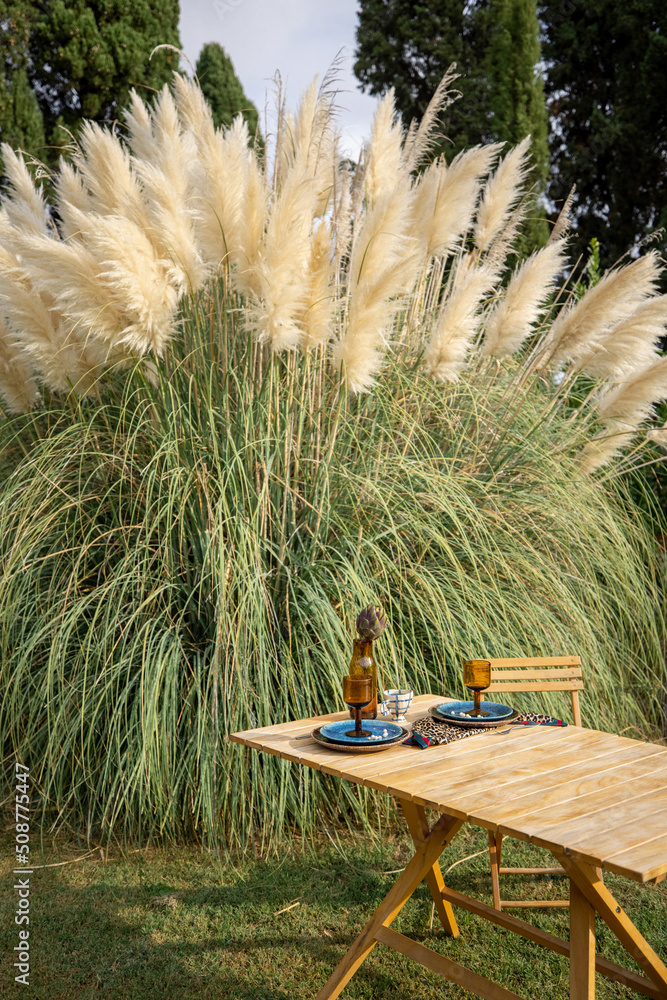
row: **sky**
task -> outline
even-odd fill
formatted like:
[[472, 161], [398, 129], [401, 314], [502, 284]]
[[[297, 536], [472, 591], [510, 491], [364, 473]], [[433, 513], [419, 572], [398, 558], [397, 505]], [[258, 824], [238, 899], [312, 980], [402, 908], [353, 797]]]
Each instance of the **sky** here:
[[270, 108], [273, 76], [279, 71], [286, 89], [288, 107], [296, 108], [301, 94], [317, 73], [320, 81], [341, 49], [343, 59], [338, 85], [343, 150], [355, 157], [363, 140], [368, 137], [376, 99], [361, 93], [352, 71], [354, 58], [357, 0], [199, 0], [181, 0], [180, 36], [183, 49], [194, 67], [202, 46], [209, 41], [219, 42], [230, 57], [246, 94], [257, 107], [263, 120], [268, 98]]

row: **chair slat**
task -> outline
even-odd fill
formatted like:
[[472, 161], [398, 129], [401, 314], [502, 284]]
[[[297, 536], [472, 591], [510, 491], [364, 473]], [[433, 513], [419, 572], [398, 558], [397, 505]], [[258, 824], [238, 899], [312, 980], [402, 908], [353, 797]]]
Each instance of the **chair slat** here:
[[513, 667], [517, 667], [564, 666], [579, 666], [581, 662], [580, 656], [563, 656], [561, 657], [511, 658], [489, 658], [492, 668]]
[[550, 667], [542, 669], [496, 669], [492, 668], [491, 674], [492, 680], [527, 679], [542, 679], [546, 680], [573, 677], [582, 677], [581, 667]]
[[493, 682], [483, 691], [514, 691], [518, 692], [525, 691], [544, 691], [548, 690], [559, 691], [578, 691], [584, 689], [584, 682], [579, 678], [572, 678], [571, 680], [559, 682], [543, 682], [539, 681], [522, 683], [522, 681], [512, 682]]

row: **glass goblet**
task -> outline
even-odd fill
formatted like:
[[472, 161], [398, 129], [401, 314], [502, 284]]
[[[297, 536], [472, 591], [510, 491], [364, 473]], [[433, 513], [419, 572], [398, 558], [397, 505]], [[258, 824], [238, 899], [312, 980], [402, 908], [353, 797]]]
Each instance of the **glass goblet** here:
[[346, 736], [357, 738], [367, 737], [372, 735], [371, 731], [363, 730], [361, 722], [361, 710], [372, 701], [373, 693], [373, 680], [371, 676], [362, 675], [358, 676], [346, 675], [343, 680], [344, 701], [355, 712], [355, 729], [345, 733]]
[[473, 698], [474, 704], [473, 709], [465, 713], [469, 716], [474, 717], [482, 717], [490, 715], [490, 713], [481, 709], [481, 691], [489, 687], [491, 680], [491, 665], [489, 660], [469, 660], [464, 662], [464, 684], [468, 689], [473, 691]]

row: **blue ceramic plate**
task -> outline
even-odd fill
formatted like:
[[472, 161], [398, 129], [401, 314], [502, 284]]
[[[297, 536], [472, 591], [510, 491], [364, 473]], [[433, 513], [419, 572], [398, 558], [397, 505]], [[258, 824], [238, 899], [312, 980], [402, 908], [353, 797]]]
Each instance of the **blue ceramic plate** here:
[[325, 747], [329, 750], [349, 754], [366, 754], [387, 751], [400, 745], [409, 734], [409, 730], [401, 727], [401, 734], [392, 740], [368, 741], [357, 741], [356, 744], [339, 742], [322, 736], [319, 727], [312, 731], [311, 735], [315, 742]]
[[[403, 733], [402, 727], [394, 723], [375, 720], [362, 720], [362, 729], [380, 737], [379, 739], [373, 739], [365, 738], [359, 739], [345, 735], [354, 728], [355, 724], [352, 718], [323, 725], [320, 729], [321, 736], [340, 744], [351, 745], [369, 745], [386, 743], [396, 739]], [[386, 730], [387, 736], [382, 735]]]
[[[441, 718], [452, 722], [463, 721], [469, 722], [474, 718], [468, 714], [474, 707], [474, 701], [465, 701], [445, 703], [438, 706], [436, 710]], [[479, 721], [484, 722], [494, 720], [503, 720], [512, 715], [514, 710], [510, 707], [497, 703], [481, 701], [481, 709], [489, 714], [481, 717]]]

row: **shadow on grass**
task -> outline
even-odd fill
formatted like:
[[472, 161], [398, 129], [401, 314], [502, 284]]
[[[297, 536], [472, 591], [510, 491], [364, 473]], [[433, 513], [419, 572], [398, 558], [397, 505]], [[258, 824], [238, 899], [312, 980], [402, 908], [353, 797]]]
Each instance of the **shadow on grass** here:
[[[227, 997], [242, 1000], [290, 1000], [314, 996], [331, 973], [382, 896], [384, 887], [376, 886], [358, 908], [353, 904], [340, 915], [329, 899], [324, 905], [304, 879], [289, 886], [291, 892], [302, 889], [301, 912], [263, 913], [287, 902], [275, 886], [258, 902], [250, 901], [244, 887], [194, 889], [177, 897], [173, 906], [151, 902], [155, 888], [169, 900], [176, 891], [162, 883], [141, 888], [70, 888], [51, 893], [35, 905], [41, 911], [30, 930], [38, 949], [31, 965], [31, 996], [38, 1000], [83, 1000], [102, 996], [120, 1000], [150, 1000], [176, 996], [190, 999]], [[413, 1000], [417, 983], [402, 984], [393, 960], [384, 968], [385, 955], [361, 968], [349, 997], [392, 997], [396, 1000]], [[333, 895], [342, 890], [332, 885]]]
[[[347, 846], [345, 858], [331, 848], [274, 861], [244, 860], [231, 867], [186, 848], [135, 859], [120, 858], [35, 871], [31, 907], [31, 941], [33, 945], [30, 1000], [83, 1000], [102, 996], [114, 1000], [219, 1000], [312, 1000], [397, 877], [410, 852], [405, 842], [379, 847], [358, 842]], [[553, 1000], [567, 992], [567, 961], [461, 911], [457, 912], [462, 934], [456, 941], [441, 933], [436, 917], [430, 933], [431, 897], [422, 885], [393, 923], [394, 928], [525, 996]], [[374, 950], [345, 991], [346, 1000], [430, 1000], [471, 996], [382, 945]], [[648, 939], [663, 953], [667, 944], [664, 886], [640, 887], [618, 880], [627, 897], [619, 902], [636, 905]], [[489, 901], [488, 858], [481, 856], [454, 869], [446, 880], [452, 887]], [[0, 940], [9, 955], [16, 941], [11, 894], [2, 894]], [[536, 917], [540, 924], [560, 936], [567, 936], [567, 914], [550, 912]], [[598, 980], [599, 998], [636, 996], [618, 985]], [[463, 840], [460, 855], [470, 854], [485, 843], [484, 833]], [[15, 985], [8, 976], [0, 996], [12, 996]], [[621, 955], [609, 956], [631, 966]], [[543, 895], [546, 879], [536, 886]]]
[[[190, 858], [173, 879], [163, 864], [115, 862], [103, 865], [37, 871], [32, 877], [31, 942], [32, 946], [30, 996], [38, 1000], [61, 1000], [105, 996], [120, 1000], [149, 1000], [179, 995], [188, 998], [229, 997], [284, 1000], [315, 995], [386, 891], [388, 879], [369, 869], [360, 877], [351, 873], [345, 861], [335, 854], [323, 867], [309, 865], [303, 858], [273, 863], [257, 862], [227, 873], [206, 857], [199, 865]], [[358, 995], [383, 996], [385, 975], [380, 968], [376, 974], [363, 970], [359, 982], [368, 981], [368, 989]], [[18, 939], [11, 912], [4, 913], [0, 940], [9, 955]], [[410, 994], [392, 984], [395, 1000], [409, 1000]], [[213, 879], [230, 879], [231, 885], [210, 884]], [[8, 977], [0, 996], [14, 986]], [[11, 900], [4, 896], [2, 910], [9, 909]]]

